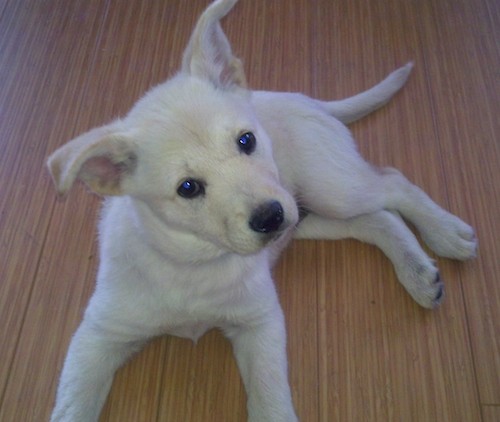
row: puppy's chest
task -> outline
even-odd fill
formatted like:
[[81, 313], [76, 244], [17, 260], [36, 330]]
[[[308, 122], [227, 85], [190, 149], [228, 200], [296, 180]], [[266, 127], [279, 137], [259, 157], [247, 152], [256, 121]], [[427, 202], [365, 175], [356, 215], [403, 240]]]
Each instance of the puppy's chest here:
[[249, 267], [241, 263], [226, 262], [221, 261], [200, 265], [169, 265], [164, 262], [154, 268], [150, 266], [146, 268], [147, 276], [142, 279], [149, 280], [149, 289], [143, 290], [143, 297], [149, 304], [149, 309], [156, 309], [155, 313], [164, 323], [167, 330], [173, 334], [180, 335], [191, 338], [199, 336], [198, 332], [203, 332], [212, 327], [252, 319], [273, 296], [274, 288], [266, 267]]
[[[151, 320], [156, 320], [161, 332], [191, 339], [196, 342], [205, 332], [213, 328], [221, 328], [235, 324], [245, 323], [253, 320], [263, 306], [259, 303], [258, 296], [265, 303], [265, 295], [255, 295], [249, 291], [242, 281], [239, 286], [233, 279], [231, 283], [212, 279], [183, 281], [185, 285], [179, 286], [179, 279], [166, 281], [167, 289], [162, 289], [162, 295], [155, 295], [156, 312], [151, 316]], [[150, 310], [155, 308], [150, 306]]]

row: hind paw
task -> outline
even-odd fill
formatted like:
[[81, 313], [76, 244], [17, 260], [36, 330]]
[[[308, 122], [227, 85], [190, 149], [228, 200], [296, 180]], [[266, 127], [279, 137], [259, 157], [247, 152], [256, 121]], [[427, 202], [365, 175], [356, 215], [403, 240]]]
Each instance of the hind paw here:
[[477, 242], [473, 228], [452, 214], [446, 213], [440, 219], [438, 223], [432, 225], [422, 230], [422, 236], [427, 245], [437, 254], [443, 257], [460, 260], [467, 260], [475, 257], [477, 249]]

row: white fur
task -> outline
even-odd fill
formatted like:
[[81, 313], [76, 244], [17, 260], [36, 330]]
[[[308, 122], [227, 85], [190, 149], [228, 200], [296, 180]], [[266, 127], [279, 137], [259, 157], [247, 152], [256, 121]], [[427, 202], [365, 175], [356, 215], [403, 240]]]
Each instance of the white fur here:
[[[49, 158], [49, 167], [59, 192], [65, 193], [78, 178], [106, 198], [99, 227], [101, 253], [96, 289], [67, 353], [51, 421], [96, 421], [111, 386], [114, 372], [150, 338], [167, 333], [197, 339], [209, 328], [219, 327], [231, 341], [247, 392], [249, 421], [258, 422], [297, 421], [287, 379], [286, 341], [283, 316], [270, 273], [272, 264], [293, 234], [299, 238], [355, 238], [378, 245], [392, 261], [402, 284], [419, 304], [432, 309], [442, 299], [442, 285], [436, 269], [400, 216], [410, 219], [436, 254], [464, 260], [475, 255], [475, 235], [470, 227], [432, 202], [428, 196], [393, 169], [375, 169], [360, 157], [345, 123], [358, 119], [384, 104], [405, 82], [413, 65], [406, 65], [369, 90], [346, 100], [323, 102], [298, 94], [248, 91], [240, 61], [234, 57], [218, 22], [232, 7], [237, 0], [218, 0], [208, 7], [199, 20], [184, 55], [182, 70], [177, 76], [148, 92], [123, 119], [89, 132], [63, 146]], [[284, 215], [280, 228], [263, 234], [251, 229], [249, 222], [262, 204], [279, 201]], [[195, 179], [204, 183], [205, 194], [187, 200], [176, 192], [185, 179]], [[236, 140], [249, 130], [256, 135], [257, 149], [248, 155], [239, 151]], [[298, 226], [297, 204], [309, 213]]]

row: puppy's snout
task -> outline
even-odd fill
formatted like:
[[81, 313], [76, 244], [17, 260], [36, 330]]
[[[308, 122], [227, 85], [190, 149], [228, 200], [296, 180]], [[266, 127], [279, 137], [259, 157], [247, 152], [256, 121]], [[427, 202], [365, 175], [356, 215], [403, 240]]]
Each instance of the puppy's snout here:
[[271, 233], [277, 231], [284, 221], [284, 211], [280, 202], [276, 201], [271, 201], [260, 206], [254, 211], [249, 222], [249, 224], [252, 230], [259, 233]]

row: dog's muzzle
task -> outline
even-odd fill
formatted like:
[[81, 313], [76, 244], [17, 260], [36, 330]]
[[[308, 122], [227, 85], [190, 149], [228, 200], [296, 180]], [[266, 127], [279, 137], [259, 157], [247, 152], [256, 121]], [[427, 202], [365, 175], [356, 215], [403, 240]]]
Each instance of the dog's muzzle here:
[[252, 230], [259, 233], [272, 233], [278, 231], [284, 222], [284, 211], [280, 202], [275, 200], [263, 204], [254, 210], [249, 222], [249, 225]]

